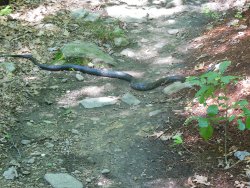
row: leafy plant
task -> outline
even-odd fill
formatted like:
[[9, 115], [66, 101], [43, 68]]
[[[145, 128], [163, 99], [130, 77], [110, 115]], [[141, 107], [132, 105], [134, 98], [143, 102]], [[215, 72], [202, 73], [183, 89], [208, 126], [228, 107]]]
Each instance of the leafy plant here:
[[183, 144], [183, 140], [180, 134], [177, 134], [172, 137], [174, 144], [175, 145]]
[[[231, 84], [236, 84], [239, 78], [240, 77], [235, 76], [231, 76], [223, 75], [232, 62], [229, 61], [224, 61], [219, 64], [218, 72], [209, 72], [205, 73], [198, 77], [189, 77], [188, 80], [191, 84], [200, 86], [200, 88], [195, 95], [199, 103], [204, 105], [206, 108], [206, 113], [204, 117], [198, 116], [192, 116], [186, 120], [185, 124], [187, 124], [194, 120], [198, 122], [199, 129], [199, 133], [206, 141], [212, 137], [214, 131], [214, 127], [221, 124], [224, 125], [225, 147], [225, 154], [226, 151], [227, 127], [234, 122], [238, 124], [239, 131], [240, 130], [250, 129], [250, 111], [247, 107], [249, 103], [245, 100], [240, 100], [233, 103], [229, 103], [229, 97], [227, 96], [228, 90], [228, 86]], [[229, 113], [237, 109], [242, 113], [237, 115]], [[212, 99], [213, 101], [212, 103], [208, 104], [208, 99]], [[216, 92], [221, 92], [217, 95]]]
[[3, 16], [11, 14], [12, 10], [11, 6], [7, 5], [9, 6], [7, 6], [4, 8], [0, 10], [0, 16]]
[[242, 19], [243, 17], [242, 11], [237, 11], [235, 15], [234, 16], [235, 18]]
[[84, 22], [83, 25], [85, 32], [90, 33], [93, 37], [105, 42], [108, 41], [112, 41], [117, 37], [125, 37], [125, 33], [124, 30], [119, 27], [119, 22], [117, 21], [111, 22], [113, 23], [108, 23], [101, 19], [98, 20], [94, 22]]
[[206, 16], [213, 19], [218, 20], [220, 17], [220, 15], [216, 12], [207, 7], [206, 7], [202, 9], [202, 13]]

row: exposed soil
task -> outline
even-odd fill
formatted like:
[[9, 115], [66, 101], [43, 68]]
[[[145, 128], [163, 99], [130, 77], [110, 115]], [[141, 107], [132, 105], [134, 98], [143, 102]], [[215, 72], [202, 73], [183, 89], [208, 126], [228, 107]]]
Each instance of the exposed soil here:
[[[15, 161], [19, 177], [13, 180], [7, 180], [0, 176], [0, 187], [17, 187], [24, 188], [39, 187], [43, 188], [51, 187], [44, 179], [44, 175], [49, 172], [64, 172], [72, 175], [84, 184], [84, 187], [147, 187], [154, 188], [177, 187], [245, 187], [248, 180], [245, 175], [246, 161], [237, 163], [237, 159], [230, 155], [232, 167], [226, 170], [218, 162], [224, 158], [223, 138], [223, 129], [217, 128], [214, 138], [207, 142], [203, 141], [199, 136], [195, 124], [184, 128], [183, 123], [188, 115], [184, 108], [191, 102], [195, 91], [191, 89], [185, 89], [175, 94], [168, 96], [162, 92], [163, 86], [151, 91], [143, 92], [132, 90], [127, 82], [121, 80], [84, 75], [84, 81], [78, 81], [75, 76], [76, 72], [49, 72], [41, 70], [24, 60], [11, 60], [19, 63], [14, 76], [6, 78], [1, 78], [3, 89], [8, 84], [8, 89], [2, 91], [3, 95], [10, 90], [9, 97], [3, 98], [1, 121], [1, 144], [0, 165], [1, 175]], [[134, 49], [136, 56], [129, 58], [119, 54], [123, 49], [112, 48], [114, 57], [120, 64], [112, 68], [130, 73], [139, 78], [153, 80], [168, 75], [187, 75], [199, 74], [207, 69], [209, 64], [216, 64], [219, 60], [227, 59], [233, 62], [228, 73], [243, 76], [242, 80], [230, 95], [232, 99], [249, 98], [249, 88], [247, 84], [250, 49], [249, 45], [250, 33], [249, 27], [239, 30], [239, 25], [249, 25], [250, 13], [246, 11], [238, 25], [229, 27], [227, 23], [234, 18], [228, 15], [219, 20], [215, 20], [201, 13], [199, 8], [206, 2], [191, 1], [185, 4], [193, 7], [191, 9], [158, 18], [148, 19], [144, 22], [128, 23], [122, 22], [131, 42], [126, 48]], [[47, 48], [55, 45], [60, 47], [69, 41], [73, 41], [77, 39], [87, 39], [80, 30], [72, 31], [69, 36], [63, 36], [64, 30], [76, 24], [69, 16], [68, 9], [83, 7], [106, 16], [108, 15], [102, 7], [105, 3], [93, 5], [80, 1], [75, 1], [71, 4], [67, 1], [42, 1], [29, 4], [16, 3], [17, 8], [25, 18], [23, 11], [33, 11], [40, 6], [52, 7], [57, 10], [55, 14], [46, 15], [47, 21], [61, 27], [59, 34], [51, 33], [51, 35], [39, 36], [35, 20], [32, 27], [23, 20], [1, 20], [9, 30], [0, 25], [0, 30], [7, 33], [0, 35], [1, 53], [23, 53], [31, 52], [44, 63], [54, 56], [49, 54]], [[131, 93], [141, 101], [140, 105], [132, 106], [121, 101], [114, 105], [91, 109], [86, 109], [79, 105], [79, 101], [88, 97], [112, 96], [121, 98], [127, 92]], [[229, 135], [228, 148], [236, 147], [240, 150], [248, 150], [249, 132], [240, 132], [232, 128]], [[172, 136], [178, 133], [183, 133], [184, 145], [173, 145]], [[202, 178], [208, 177], [207, 182], [197, 181], [197, 174]], [[168, 33], [168, 29], [179, 29], [175, 35]], [[148, 115], [156, 109], [162, 112], [154, 116]], [[105, 175], [100, 172], [105, 168], [111, 172]], [[21, 140], [30, 140], [30, 144], [22, 144]], [[204, 64], [198, 71], [193, 67]], [[100, 45], [103, 41], [93, 41]], [[213, 28], [208, 29], [212, 22]]]

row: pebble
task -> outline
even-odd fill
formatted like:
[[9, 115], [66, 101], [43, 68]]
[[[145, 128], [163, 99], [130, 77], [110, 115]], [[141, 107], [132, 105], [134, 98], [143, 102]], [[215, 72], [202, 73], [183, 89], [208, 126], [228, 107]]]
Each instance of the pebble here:
[[75, 76], [78, 81], [83, 81], [84, 79], [84, 78], [81, 74], [77, 73]]
[[53, 188], [83, 188], [83, 184], [78, 180], [72, 176], [66, 173], [46, 173], [44, 177], [47, 182], [52, 185]]
[[156, 111], [149, 112], [149, 116], [151, 117], [156, 115], [162, 112], [161, 110], [154, 110]]
[[29, 140], [21, 140], [21, 143], [24, 145], [30, 144], [32, 142]]
[[8, 170], [4, 171], [3, 175], [5, 179], [9, 180], [13, 180], [13, 179], [18, 177], [18, 174], [15, 167], [11, 166], [13, 167], [8, 168]]
[[110, 170], [108, 169], [104, 169], [100, 172], [103, 174], [107, 174], [110, 173]]

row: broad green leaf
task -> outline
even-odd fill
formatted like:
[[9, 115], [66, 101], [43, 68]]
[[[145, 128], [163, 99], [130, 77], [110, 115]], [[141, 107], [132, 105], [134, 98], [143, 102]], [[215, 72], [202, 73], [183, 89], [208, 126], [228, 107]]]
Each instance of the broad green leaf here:
[[221, 79], [222, 82], [226, 84], [228, 84], [233, 80], [237, 78], [236, 76], [223, 76]]
[[210, 116], [214, 116], [218, 114], [219, 110], [217, 105], [211, 105], [209, 106], [208, 106], [207, 110], [207, 114]]
[[219, 67], [219, 71], [222, 75], [226, 70], [231, 64], [231, 61], [224, 61], [220, 63]]
[[195, 94], [195, 97], [199, 97], [203, 95], [208, 89], [210, 87], [206, 86], [202, 86], [199, 91]]
[[199, 127], [208, 127], [209, 126], [209, 122], [207, 118], [205, 118], [199, 117], [198, 119], [198, 123]]
[[5, 7], [5, 8], [0, 10], [0, 16], [3, 16], [11, 14], [12, 10], [12, 9], [9, 5]]
[[242, 109], [246, 106], [248, 105], [248, 101], [246, 100], [241, 100], [237, 102], [233, 105], [236, 107], [236, 106], [240, 106]]
[[210, 139], [212, 137], [213, 133], [213, 127], [209, 125], [208, 127], [201, 127], [199, 128], [199, 132], [202, 138], [206, 140]]
[[177, 134], [171, 138], [173, 139], [175, 144], [182, 144], [183, 143], [183, 139], [182, 139], [181, 135]]
[[184, 125], [187, 125], [191, 123], [192, 121], [197, 120], [198, 120], [199, 117], [197, 116], [191, 116], [189, 117], [185, 120]]
[[245, 116], [250, 116], [250, 110], [248, 108], [244, 107], [242, 109], [244, 113]]
[[247, 116], [246, 119], [246, 127], [249, 131], [250, 127], [250, 116]]
[[239, 130], [243, 131], [243, 129], [244, 131], [246, 127], [244, 123], [243, 123], [241, 119], [239, 119], [237, 120], [239, 127], [238, 125]]
[[217, 85], [218, 81], [217, 81], [220, 76], [218, 73], [214, 72], [209, 72], [207, 75], [207, 83], [210, 84], [210, 83], [214, 85]]
[[235, 119], [235, 117], [237, 116], [233, 115], [229, 117], [228, 121], [231, 122]]

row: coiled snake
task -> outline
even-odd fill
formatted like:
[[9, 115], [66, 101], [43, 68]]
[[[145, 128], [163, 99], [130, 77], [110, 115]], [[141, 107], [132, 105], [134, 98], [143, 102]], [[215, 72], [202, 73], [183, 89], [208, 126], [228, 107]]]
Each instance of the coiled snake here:
[[129, 74], [124, 72], [118, 71], [109, 70], [105, 70], [87, 67], [88, 66], [82, 66], [73, 64], [57, 65], [40, 64], [31, 54], [16, 55], [8, 54], [0, 54], [0, 57], [5, 57], [24, 58], [30, 60], [33, 64], [37, 65], [40, 68], [44, 70], [53, 71], [64, 71], [64, 70], [68, 71], [72, 71], [72, 70], [76, 71], [80, 71], [80, 72], [98, 76], [113, 78], [117, 78], [123, 80], [124, 80], [130, 83], [130, 87], [136, 90], [143, 91], [151, 90], [163, 85], [166, 85], [177, 81], [184, 82], [186, 78], [182, 76], [177, 75], [175, 76], [168, 76], [157, 80], [153, 82], [139, 82], [136, 78]]

